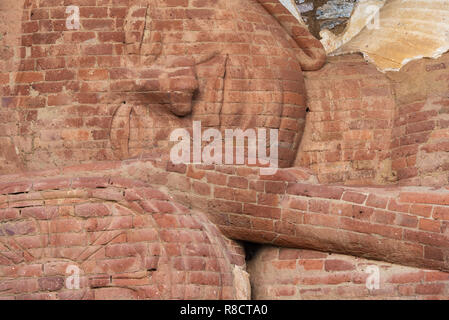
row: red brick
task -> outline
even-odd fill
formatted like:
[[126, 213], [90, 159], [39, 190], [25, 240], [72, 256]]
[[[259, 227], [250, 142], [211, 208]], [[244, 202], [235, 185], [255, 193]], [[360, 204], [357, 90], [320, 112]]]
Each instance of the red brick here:
[[34, 182], [33, 185], [33, 189], [37, 191], [42, 190], [61, 189], [65, 189], [69, 187], [71, 182], [69, 179], [61, 178], [57, 178], [55, 179], [48, 179]]
[[278, 219], [280, 218], [281, 210], [278, 208], [269, 207], [250, 204], [244, 204], [243, 212], [257, 217], [262, 217], [274, 219]]
[[109, 184], [109, 179], [107, 178], [87, 177], [85, 178], [77, 178], [73, 179], [72, 183], [72, 187], [75, 188], [100, 188], [107, 187]]
[[157, 208], [158, 212], [165, 213], [171, 213], [176, 212], [176, 208], [169, 202], [164, 201], [152, 200], [151, 203]]
[[444, 288], [445, 285], [441, 283], [438, 283], [434, 284], [418, 284], [416, 287], [416, 293], [419, 294], [427, 295], [434, 294], [440, 294], [443, 292]]
[[235, 189], [227, 188], [215, 187], [214, 190], [214, 197], [217, 198], [225, 199], [229, 200], [233, 200], [235, 199], [234, 192]]
[[336, 259], [326, 259], [325, 262], [324, 266], [326, 271], [338, 271], [355, 270], [355, 266], [351, 263], [347, 261]]
[[209, 286], [213, 285], [217, 286], [220, 282], [220, 278], [218, 273], [214, 273], [210, 272], [208, 273], [202, 272], [194, 271], [190, 273], [189, 278], [190, 283], [200, 285], [209, 285]]
[[295, 270], [296, 268], [297, 261], [295, 260], [282, 260], [280, 261], [273, 261], [272, 263], [275, 268], [279, 270]]
[[[279, 204], [279, 196], [275, 194], [269, 194], [259, 193], [257, 196], [257, 203], [261, 205], [270, 206], [278, 206]], [[293, 199], [290, 203], [290, 207], [293, 208]], [[307, 207], [307, 203], [305, 203], [306, 209]]]
[[400, 202], [417, 203], [432, 204], [445, 205], [449, 205], [449, 193], [427, 193], [421, 192], [423, 193], [411, 192], [401, 192], [400, 195]]
[[359, 193], [348, 191], [346, 191], [343, 196], [342, 200], [350, 202], [354, 202], [360, 204], [364, 203], [364, 202], [367, 197], [366, 195]]
[[388, 202], [388, 198], [376, 196], [377, 195], [370, 194], [367, 200], [366, 205], [367, 206], [374, 207], [382, 209], [386, 209]]
[[419, 229], [427, 231], [436, 232], [438, 233], [441, 232], [441, 225], [440, 221], [428, 219], [424, 219], [422, 218], [420, 219], [419, 220]]
[[57, 81], [68, 80], [72, 80], [75, 78], [75, 74], [73, 71], [65, 69], [61, 70], [54, 70], [46, 71], [45, 74], [45, 81]]
[[0, 221], [9, 220], [14, 220], [19, 218], [19, 213], [20, 215], [19, 209], [9, 208], [5, 208], [7, 209], [0, 209]]
[[[255, 203], [257, 200], [257, 194], [255, 191], [251, 190], [235, 189], [234, 194], [235, 196], [235, 200], [241, 202], [251, 202]], [[276, 205], [277, 205], [277, 203], [273, 204]]]
[[307, 211], [308, 205], [308, 201], [306, 200], [294, 198], [291, 198], [289, 202], [289, 207], [293, 209], [295, 209], [303, 211]]
[[17, 83], [32, 83], [42, 81], [44, 80], [44, 76], [42, 72], [18, 72], [15, 81]]
[[418, 225], [418, 221], [417, 217], [411, 215], [401, 214], [397, 213], [399, 214], [396, 214], [396, 224], [406, 227], [411, 228], [416, 228]]
[[428, 246], [425, 246], [424, 249], [424, 258], [427, 259], [435, 260], [440, 261], [444, 261], [444, 254], [442, 250], [441, 249]]
[[248, 180], [245, 178], [241, 177], [237, 177], [231, 176], [230, 178], [229, 176], [228, 185], [230, 187], [236, 188], [247, 189], [248, 187]]
[[20, 193], [29, 191], [31, 189], [32, 183], [30, 182], [20, 182], [18, 183], [0, 183], [0, 194], [16, 193]]
[[316, 200], [313, 199], [309, 200], [309, 207], [308, 205], [309, 211], [314, 212], [325, 213], [329, 213], [330, 203], [329, 201], [321, 200]]
[[266, 181], [265, 184], [265, 192], [269, 193], [278, 194], [284, 194], [286, 190], [286, 184], [283, 182]]
[[324, 262], [321, 260], [302, 260], [298, 263], [303, 266], [304, 270], [308, 270], [306, 271], [313, 270], [323, 270]]
[[76, 205], [75, 208], [75, 214], [84, 217], [98, 217], [110, 215], [110, 211], [108, 207], [105, 205], [101, 203], [87, 203], [85, 204]]
[[169, 198], [167, 195], [160, 191], [155, 189], [149, 188], [135, 188], [136, 193], [143, 199], [150, 199], [165, 200], [169, 200]]
[[78, 79], [83, 80], [91, 80], [89, 81], [96, 80], [107, 80], [109, 75], [107, 70], [105, 69], [82, 69], [78, 71]]
[[425, 205], [414, 204], [410, 206], [410, 213], [416, 214], [425, 217], [431, 217], [432, 207], [433, 206]]
[[[201, 180], [206, 174], [206, 172], [202, 170], [197, 170], [192, 166], [188, 166], [187, 171], [187, 176], [192, 178], [195, 179]], [[209, 174], [208, 172], [207, 174]]]
[[410, 272], [406, 273], [394, 274], [391, 277], [389, 281], [391, 283], [413, 283], [422, 281], [424, 275], [422, 271], [418, 271], [416, 272]]
[[284, 248], [279, 248], [279, 259], [282, 260], [295, 260], [299, 258], [299, 256], [300, 250], [296, 249]]
[[87, 238], [85, 234], [81, 233], [60, 233], [56, 234], [51, 234], [50, 237], [50, 245], [53, 246], [61, 247], [82, 246], [86, 246], [87, 244]]
[[432, 215], [434, 219], [444, 220], [448, 220], [449, 222], [449, 207], [443, 207], [435, 206], [434, 209], [433, 215]]
[[120, 201], [124, 199], [124, 194], [123, 190], [110, 188], [112, 189], [97, 189], [92, 191], [92, 197], [104, 200], [115, 201], [119, 202]]
[[211, 194], [211, 190], [210, 185], [206, 184], [208, 183], [203, 183], [198, 181], [194, 181], [192, 184], [193, 191], [199, 195], [208, 196]]
[[62, 58], [43, 58], [37, 60], [37, 67], [41, 69], [42, 70], [53, 69], [57, 69], [64, 68], [65, 66], [65, 60]]
[[385, 224], [389, 224], [387, 225], [393, 224], [396, 218], [396, 216], [394, 213], [385, 211], [377, 210], [375, 210], [374, 213], [373, 217], [373, 221], [378, 223]]
[[289, 194], [311, 197], [325, 198], [334, 199], [340, 199], [343, 193], [344, 189], [337, 187], [319, 186], [303, 184], [296, 183], [292, 183], [288, 185], [287, 192]]
[[449, 280], [449, 273], [438, 271], [428, 271], [426, 272], [425, 273], [425, 280], [431, 282], [436, 281], [440, 281]]
[[132, 243], [135, 242], [149, 242], [158, 241], [158, 235], [156, 230], [152, 229], [132, 229], [127, 231], [127, 238], [128, 242]]

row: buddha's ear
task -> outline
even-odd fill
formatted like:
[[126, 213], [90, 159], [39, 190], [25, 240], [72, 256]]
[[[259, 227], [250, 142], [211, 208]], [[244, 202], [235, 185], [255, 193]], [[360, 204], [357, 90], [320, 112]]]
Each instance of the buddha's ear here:
[[127, 58], [127, 63], [136, 66], [150, 66], [155, 62], [162, 52], [162, 35], [160, 31], [153, 30], [152, 18], [155, 8], [154, 3], [151, 4], [147, 2], [146, 4], [134, 5], [129, 8], [124, 24], [125, 40], [125, 51]]
[[303, 70], [317, 70], [321, 68], [326, 61], [326, 53], [321, 42], [310, 33], [306, 25], [301, 23], [277, 0], [257, 0], [266, 10], [271, 15], [277, 20], [282, 27], [293, 40], [296, 44], [295, 52], [299, 62]]

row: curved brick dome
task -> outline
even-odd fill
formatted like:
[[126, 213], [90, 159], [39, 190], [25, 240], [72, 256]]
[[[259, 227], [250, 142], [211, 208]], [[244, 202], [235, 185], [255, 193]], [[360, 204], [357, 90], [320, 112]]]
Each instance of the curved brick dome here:
[[172, 201], [163, 193], [131, 180], [119, 179], [86, 178], [62, 179], [46, 178], [26, 182], [2, 184], [0, 193], [10, 193], [0, 198], [0, 298], [40, 299], [231, 299], [236, 297], [233, 281], [234, 264], [243, 264], [244, 260], [234, 245], [223, 237], [216, 227], [200, 214], [194, 213]]

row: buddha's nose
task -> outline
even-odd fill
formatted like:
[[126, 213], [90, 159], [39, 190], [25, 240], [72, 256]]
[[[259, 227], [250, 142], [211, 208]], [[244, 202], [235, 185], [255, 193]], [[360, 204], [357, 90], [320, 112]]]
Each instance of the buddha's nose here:
[[136, 79], [136, 88], [140, 90], [163, 93], [156, 99], [163, 99], [162, 103], [166, 105], [170, 112], [178, 116], [186, 116], [192, 112], [193, 100], [195, 94], [199, 89], [199, 84], [196, 73], [197, 62], [192, 57], [178, 56], [162, 56], [152, 60], [148, 63], [146, 56], [140, 55], [128, 55], [126, 61], [126, 68], [130, 75]]
[[193, 98], [199, 87], [198, 81], [195, 72], [194, 67], [191, 63], [190, 65], [179, 65], [166, 68], [165, 72], [163, 72], [159, 78], [160, 87], [162, 91], [168, 94], [169, 98], [169, 102], [168, 109], [174, 114], [178, 116], [186, 116], [192, 112]]

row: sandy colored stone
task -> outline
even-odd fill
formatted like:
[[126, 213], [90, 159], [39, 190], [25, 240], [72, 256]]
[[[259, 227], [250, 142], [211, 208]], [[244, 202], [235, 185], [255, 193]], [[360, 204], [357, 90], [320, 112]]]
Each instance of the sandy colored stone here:
[[[409, 62], [425, 57], [438, 58], [449, 49], [449, 23], [447, 19], [449, 8], [449, 1], [413, 0], [387, 0], [384, 6], [382, 1], [362, 1], [354, 11], [345, 33], [338, 37], [333, 36], [328, 32], [322, 32], [323, 43], [328, 53], [334, 55], [361, 52], [367, 60], [375, 64], [380, 71], [396, 71]], [[375, 11], [380, 8], [378, 15]]]

